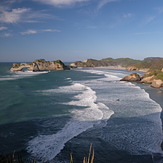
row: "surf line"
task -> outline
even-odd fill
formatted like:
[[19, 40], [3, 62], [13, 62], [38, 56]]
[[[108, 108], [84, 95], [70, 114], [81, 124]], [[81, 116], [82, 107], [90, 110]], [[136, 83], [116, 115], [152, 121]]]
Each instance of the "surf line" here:
[[[72, 118], [58, 133], [50, 135], [40, 135], [29, 141], [27, 149], [28, 153], [34, 154], [38, 159], [46, 161], [49, 161], [55, 158], [55, 157], [64, 147], [65, 143], [72, 139], [72, 138], [89, 129], [96, 126], [97, 125], [106, 125], [106, 123], [102, 123], [102, 122], [106, 122], [114, 112], [108, 108], [105, 104], [100, 103], [96, 103], [96, 92], [91, 89], [91, 88], [86, 86], [79, 83], [75, 83], [71, 86], [66, 86], [67, 90], [71, 89], [71, 91], [80, 92], [79, 94], [75, 96], [75, 100], [64, 104], [78, 106], [83, 106], [86, 108], [80, 110], [76, 109], [71, 112], [72, 114]], [[60, 92], [61, 90], [65, 91], [64, 87], [59, 87]]]

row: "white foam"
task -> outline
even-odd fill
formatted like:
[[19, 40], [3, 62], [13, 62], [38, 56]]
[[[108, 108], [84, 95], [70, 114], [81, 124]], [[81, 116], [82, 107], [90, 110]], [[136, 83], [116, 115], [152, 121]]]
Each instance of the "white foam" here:
[[[162, 110], [161, 106], [150, 98], [149, 94], [143, 89], [136, 85], [129, 82], [115, 82], [116, 79], [124, 77], [126, 72], [122, 73], [109, 71], [98, 71], [93, 69], [91, 70], [86, 70], [86, 72], [93, 73], [102, 74], [107, 78], [102, 78], [99, 80], [90, 80], [89, 82], [85, 81], [86, 85], [90, 86], [93, 90], [97, 90], [97, 96], [98, 100], [107, 106], [114, 111], [114, 118], [121, 119], [122, 123], [118, 123], [114, 122], [108, 130], [105, 130], [104, 137], [105, 141], [107, 141], [113, 146], [120, 150], [125, 150], [132, 154], [139, 155], [145, 153], [145, 154], [158, 153], [163, 153], [161, 149], [161, 145], [163, 136], [162, 131], [162, 123], [160, 118], [160, 114]], [[110, 81], [112, 82], [105, 82]]]
[[[93, 69], [86, 70], [83, 69], [79, 71], [83, 71], [89, 73], [97, 74], [106, 76], [107, 77], [102, 80], [107, 80], [111, 81], [114, 80], [112, 81], [116, 80], [120, 80], [121, 78], [116, 75], [118, 74], [114, 73], [105, 71]], [[122, 75], [124, 74], [120, 73], [118, 73]]]
[[0, 77], [0, 81], [12, 80], [16, 80], [17, 79], [29, 77], [41, 74], [48, 73], [48, 71], [43, 71], [39, 72], [27, 71], [23, 72], [19, 71], [21, 72], [17, 71], [19, 72], [11, 72], [11, 75], [2, 76]]
[[[103, 71], [91, 70], [85, 70], [81, 69], [80, 71], [86, 71], [90, 73], [101, 74], [105, 76], [99, 80], [80, 81], [80, 83], [75, 83], [70, 86], [61, 87], [57, 89], [46, 90], [42, 92], [49, 94], [49, 93], [58, 92], [67, 93], [69, 96], [69, 92], [77, 94], [72, 101], [63, 104], [67, 105], [80, 106], [85, 108], [83, 109], [75, 109], [71, 111], [72, 115], [72, 120], [69, 121], [61, 131], [56, 134], [52, 135], [41, 135], [33, 139], [29, 143], [28, 152], [37, 154], [38, 158], [48, 160], [53, 159], [61, 150], [64, 146], [64, 144], [75, 136], [92, 127], [98, 125], [106, 125], [106, 119], [107, 121], [114, 112], [114, 118], [125, 120], [126, 121], [119, 124], [113, 123], [111, 127], [112, 130], [105, 131], [104, 136], [105, 141], [107, 141], [113, 146], [120, 150], [125, 150], [133, 154], [140, 154], [143, 152], [149, 154], [155, 152], [162, 153], [160, 145], [162, 141], [162, 124], [160, 118], [160, 113], [162, 109], [159, 104], [158, 104], [149, 97], [149, 94], [139, 87], [131, 83], [123, 82], [114, 82], [119, 79], [120, 79], [123, 73], [115, 73]], [[135, 118], [139, 118], [139, 122], [134, 122]], [[134, 124], [127, 123], [126, 120], [133, 123]], [[95, 92], [96, 88], [99, 93]], [[101, 103], [97, 103], [97, 97], [99, 102]], [[86, 85], [80, 84], [82, 83]], [[112, 82], [105, 82], [110, 81]]]
[[[75, 136], [76, 136], [90, 128], [91, 128], [95, 125], [99, 125], [102, 122], [107, 120], [113, 113], [107, 106], [101, 103], [96, 103], [96, 93], [90, 88], [78, 83], [75, 83], [74, 85], [61, 87], [59, 89], [47, 90], [45, 91], [48, 92], [63, 92], [67, 93], [71, 91], [74, 92], [79, 93], [79, 94], [75, 96], [73, 101], [63, 104], [67, 105], [82, 106], [86, 108], [82, 109], [75, 109], [71, 111], [72, 115], [73, 115], [71, 120], [67, 123], [63, 129], [57, 133], [52, 135], [41, 135], [31, 140], [27, 149], [29, 153], [32, 153], [37, 155], [35, 156], [45, 161], [50, 160], [52, 160], [61, 150], [64, 146], [64, 144]], [[106, 125], [106, 122], [101, 124]]]

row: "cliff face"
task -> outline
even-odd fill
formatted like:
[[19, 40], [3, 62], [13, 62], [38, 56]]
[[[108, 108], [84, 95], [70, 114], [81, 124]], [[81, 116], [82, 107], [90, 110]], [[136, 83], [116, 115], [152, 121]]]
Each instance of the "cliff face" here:
[[56, 70], [67, 70], [70, 68], [66, 66], [65, 66], [63, 62], [59, 60], [55, 61], [47, 61], [43, 59], [39, 59], [41, 60], [36, 60], [28, 64], [29, 63], [24, 63], [18, 64], [14, 63], [12, 69], [11, 67], [10, 71], [21, 71], [25, 68], [26, 68], [30, 71], [44, 71], [48, 70], [46, 71], [53, 70], [51, 71]]

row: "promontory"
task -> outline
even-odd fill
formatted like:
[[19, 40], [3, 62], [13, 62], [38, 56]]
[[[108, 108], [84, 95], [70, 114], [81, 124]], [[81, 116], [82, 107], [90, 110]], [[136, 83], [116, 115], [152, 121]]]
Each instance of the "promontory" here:
[[9, 70], [12, 71], [24, 71], [22, 70], [27, 69], [29, 71], [35, 71], [33, 72], [40, 71], [46, 71], [61, 70], [69, 70], [70, 68], [64, 64], [61, 60], [51, 61], [47, 61], [44, 59], [38, 59], [40, 60], [36, 60], [30, 63], [13, 63], [13, 65], [11, 69]]

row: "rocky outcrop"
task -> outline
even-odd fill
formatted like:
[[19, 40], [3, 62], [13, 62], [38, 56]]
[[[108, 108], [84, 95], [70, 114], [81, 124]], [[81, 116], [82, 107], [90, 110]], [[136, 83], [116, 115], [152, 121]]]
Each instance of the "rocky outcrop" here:
[[127, 69], [125, 70], [132, 71], [139, 71], [139, 69], [134, 66], [129, 66], [125, 68]]
[[152, 88], [153, 87], [158, 88], [163, 87], [163, 72], [160, 70], [156, 70], [154, 71], [150, 70], [141, 77], [136, 73], [133, 73], [127, 76], [126, 76], [119, 81], [137, 82], [138, 81], [140, 83], [150, 84]]
[[69, 67], [64, 65], [64, 64], [61, 60], [51, 61], [47, 61], [43, 59], [39, 59], [41, 60], [36, 60], [30, 63], [22, 63], [20, 64], [14, 63], [12, 69], [11, 67], [10, 71], [23, 71], [24, 68], [26, 68], [30, 71], [47, 71], [52, 70], [50, 71], [57, 70], [66, 70], [70, 69]]
[[159, 79], [158, 80], [154, 79], [152, 82], [151, 86], [157, 88], [163, 87], [163, 81]]
[[22, 63], [18, 64], [17, 63], [13, 63], [13, 67], [9, 70], [12, 71], [21, 71], [25, 68], [32, 69], [32, 65], [26, 63]]
[[140, 75], [136, 73], [133, 73], [131, 74], [127, 76], [126, 76], [119, 81], [123, 81], [134, 82], [142, 80], [141, 79]]
[[153, 84], [152, 83], [155, 78], [155, 75], [151, 75], [153, 76], [143, 77], [142, 78], [141, 83], [149, 84]]
[[163, 73], [162, 69], [152, 69], [150, 70], [143, 75], [142, 78], [141, 83], [150, 84], [151, 84], [152, 87], [157, 87], [155, 88], [163, 87]]

